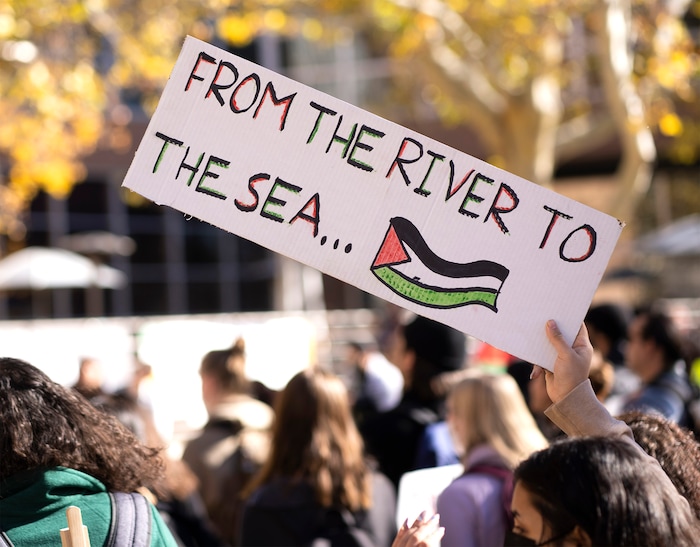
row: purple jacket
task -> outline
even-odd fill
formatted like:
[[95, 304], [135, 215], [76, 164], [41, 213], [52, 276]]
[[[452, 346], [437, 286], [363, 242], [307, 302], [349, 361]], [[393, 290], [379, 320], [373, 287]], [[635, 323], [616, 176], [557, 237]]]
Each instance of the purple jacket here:
[[[456, 478], [439, 496], [437, 502], [437, 510], [440, 516], [440, 524], [446, 529], [441, 543], [442, 547], [473, 547], [503, 545], [505, 537], [507, 524], [502, 505], [502, 481], [494, 476], [478, 473], [469, 473]], [[480, 465], [506, 467], [498, 453], [489, 445], [479, 445], [472, 450], [464, 467], [468, 469]]]

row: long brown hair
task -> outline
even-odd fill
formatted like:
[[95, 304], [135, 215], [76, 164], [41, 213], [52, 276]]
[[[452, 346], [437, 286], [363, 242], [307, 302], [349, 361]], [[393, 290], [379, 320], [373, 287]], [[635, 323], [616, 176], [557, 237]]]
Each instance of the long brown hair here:
[[222, 350], [216, 350], [208, 352], [201, 361], [200, 374], [211, 376], [215, 379], [223, 391], [231, 393], [246, 393], [250, 390], [250, 385], [245, 372], [246, 357], [245, 352], [245, 343], [243, 338], [238, 338], [230, 348]]
[[352, 417], [347, 392], [341, 380], [330, 372], [314, 368], [302, 371], [291, 379], [276, 401], [275, 418], [270, 456], [247, 490], [247, 494], [276, 478], [288, 478], [293, 480], [308, 481], [314, 489], [316, 499], [323, 507], [342, 506], [354, 511], [370, 508], [371, 500], [369, 473], [363, 457], [363, 443]]

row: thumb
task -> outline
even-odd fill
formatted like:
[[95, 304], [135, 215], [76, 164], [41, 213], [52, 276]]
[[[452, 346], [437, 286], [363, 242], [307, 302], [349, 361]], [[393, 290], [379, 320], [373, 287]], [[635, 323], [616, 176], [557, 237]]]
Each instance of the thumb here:
[[548, 338], [550, 342], [554, 347], [557, 351], [557, 353], [561, 353], [562, 350], [568, 351], [569, 347], [565, 340], [564, 341], [563, 335], [555, 321], [550, 319], [546, 324], [546, 333]]

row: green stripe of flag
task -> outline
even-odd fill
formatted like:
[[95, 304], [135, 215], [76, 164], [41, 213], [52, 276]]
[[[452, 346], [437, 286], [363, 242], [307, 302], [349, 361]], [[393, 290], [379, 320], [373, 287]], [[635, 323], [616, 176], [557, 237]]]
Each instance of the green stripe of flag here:
[[423, 286], [403, 276], [391, 268], [387, 266], [373, 269], [374, 274], [397, 293], [412, 301], [428, 306], [438, 308], [452, 308], [464, 305], [480, 303], [495, 309], [497, 292], [493, 290], [473, 288], [457, 289], [451, 289]]

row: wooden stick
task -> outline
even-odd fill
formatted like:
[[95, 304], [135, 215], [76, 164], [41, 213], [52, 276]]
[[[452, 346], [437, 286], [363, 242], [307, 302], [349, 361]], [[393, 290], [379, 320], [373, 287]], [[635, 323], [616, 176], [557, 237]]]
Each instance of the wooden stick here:
[[82, 523], [81, 512], [79, 508], [75, 506], [69, 506], [66, 511], [68, 524], [68, 528], [62, 529], [60, 531], [62, 547], [90, 547], [90, 544], [87, 527]]

